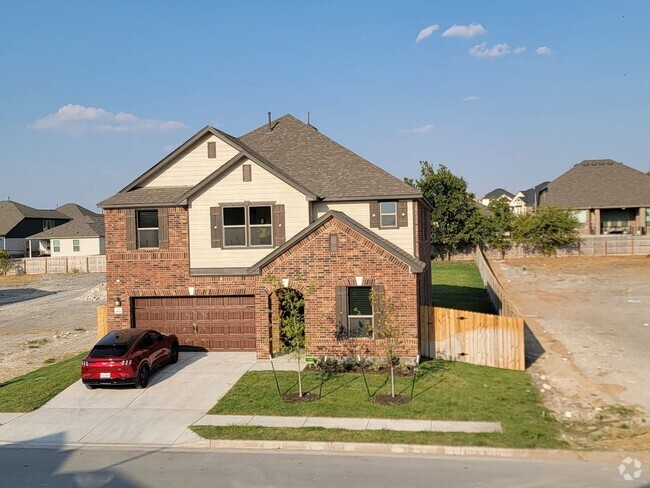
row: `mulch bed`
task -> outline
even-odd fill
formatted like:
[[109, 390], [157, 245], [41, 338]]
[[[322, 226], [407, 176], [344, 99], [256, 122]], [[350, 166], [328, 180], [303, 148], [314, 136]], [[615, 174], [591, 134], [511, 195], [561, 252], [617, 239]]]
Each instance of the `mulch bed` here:
[[378, 404], [383, 405], [400, 405], [409, 403], [411, 398], [403, 395], [396, 395], [394, 398], [390, 395], [375, 395], [372, 399], [372, 401]]
[[292, 403], [311, 402], [318, 400], [318, 395], [310, 393], [304, 393], [301, 398], [297, 392], [295, 393], [291, 393], [284, 396], [284, 401], [288, 403]]

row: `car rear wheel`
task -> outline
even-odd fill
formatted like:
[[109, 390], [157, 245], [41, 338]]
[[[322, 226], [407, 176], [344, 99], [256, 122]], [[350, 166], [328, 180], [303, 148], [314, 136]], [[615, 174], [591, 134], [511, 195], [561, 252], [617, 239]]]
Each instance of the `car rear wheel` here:
[[142, 365], [138, 373], [135, 383], [135, 388], [146, 388], [148, 384], [150, 371], [148, 365], [144, 364], [146, 365]]
[[179, 356], [179, 345], [177, 342], [173, 342], [171, 349], [171, 352], [169, 362], [170, 364], [174, 364], [177, 363]]

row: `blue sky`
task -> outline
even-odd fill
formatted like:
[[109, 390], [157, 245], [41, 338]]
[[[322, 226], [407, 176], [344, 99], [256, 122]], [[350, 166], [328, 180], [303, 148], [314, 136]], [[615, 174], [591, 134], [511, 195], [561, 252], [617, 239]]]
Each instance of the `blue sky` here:
[[469, 188], [479, 196], [498, 186], [515, 192], [555, 178], [583, 159], [612, 158], [645, 172], [650, 169], [650, 37], [647, 33], [650, 3], [644, 0], [580, 1], [306, 1], [226, 1], [4, 2], [0, 19], [0, 143], [1, 153], [0, 195], [35, 207], [51, 208], [71, 200], [95, 210], [95, 203], [115, 193], [208, 123], [236, 136], [264, 124], [269, 110], [277, 117], [289, 112], [305, 121], [308, 110], [319, 130], [397, 176], [418, 176], [420, 159], [443, 164], [468, 181]]

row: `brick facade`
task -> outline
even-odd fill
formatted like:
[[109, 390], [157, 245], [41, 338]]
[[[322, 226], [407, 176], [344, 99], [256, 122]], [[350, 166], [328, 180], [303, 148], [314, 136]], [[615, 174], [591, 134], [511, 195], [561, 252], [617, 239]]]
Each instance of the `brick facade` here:
[[[336, 219], [331, 219], [264, 267], [261, 276], [190, 276], [188, 232], [188, 212], [186, 207], [173, 207], [168, 209], [169, 245], [168, 249], [140, 249], [128, 251], [126, 244], [126, 210], [105, 210], [107, 269], [107, 288], [109, 308], [108, 320], [109, 330], [130, 327], [133, 320], [131, 307], [132, 297], [189, 296], [188, 287], [195, 287], [195, 295], [255, 295], [256, 345], [257, 357], [266, 358], [271, 350], [271, 339], [279, 337], [279, 327], [269, 310], [277, 308], [277, 300], [273, 299], [273, 286], [266, 277], [273, 274], [278, 280], [288, 279], [290, 287], [303, 291], [305, 298], [305, 319], [309, 354], [347, 356], [351, 355], [380, 356], [382, 352], [379, 341], [368, 339], [336, 340], [335, 287], [355, 284], [355, 277], [362, 276], [364, 285], [383, 285], [386, 297], [395, 303], [394, 319], [403, 325], [405, 333], [402, 357], [415, 357], [418, 353], [418, 305], [428, 303], [430, 295], [430, 263], [422, 274], [411, 273], [408, 265]], [[421, 208], [417, 213], [416, 248], [420, 254], [428, 254], [426, 214]], [[122, 301], [123, 315], [114, 315], [111, 304], [117, 296]], [[338, 237], [338, 250], [330, 252], [330, 236], [334, 232]], [[427, 256], [421, 255], [420, 260], [429, 263]]]

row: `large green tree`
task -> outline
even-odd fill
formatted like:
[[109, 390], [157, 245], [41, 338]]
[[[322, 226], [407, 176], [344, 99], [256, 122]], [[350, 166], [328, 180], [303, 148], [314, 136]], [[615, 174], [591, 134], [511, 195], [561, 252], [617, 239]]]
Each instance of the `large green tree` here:
[[523, 215], [515, 219], [515, 224], [513, 230], [513, 240], [528, 249], [542, 252], [545, 256], [554, 254], [561, 248], [578, 244], [580, 240], [578, 232], [580, 225], [579, 221], [570, 209], [548, 206], [540, 206], [535, 213]]
[[507, 200], [503, 198], [491, 200], [488, 205], [488, 213], [483, 216], [483, 241], [489, 248], [499, 250], [503, 258], [505, 253], [512, 245], [512, 235], [515, 219]]
[[437, 256], [448, 257], [453, 253], [474, 245], [480, 241], [482, 217], [475, 202], [475, 196], [467, 191], [467, 184], [464, 178], [455, 175], [445, 166], [441, 164], [436, 170], [428, 161], [421, 161], [421, 176], [416, 180], [405, 178], [405, 182], [420, 190], [433, 208], [431, 221], [432, 237], [432, 247]]

